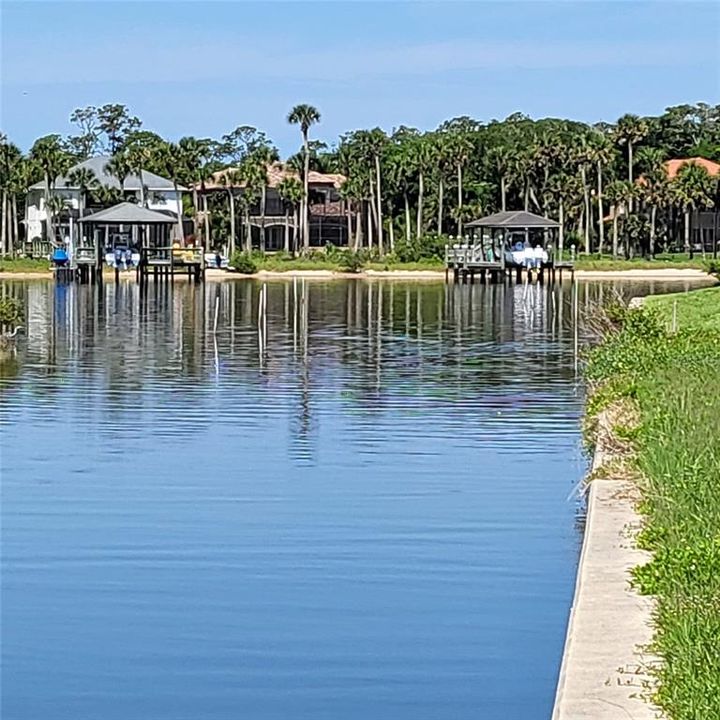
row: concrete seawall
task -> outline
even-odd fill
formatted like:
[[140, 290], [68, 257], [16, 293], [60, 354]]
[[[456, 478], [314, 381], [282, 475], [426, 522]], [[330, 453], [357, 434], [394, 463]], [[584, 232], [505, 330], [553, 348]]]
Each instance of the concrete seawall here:
[[[653, 679], [647, 669], [658, 660], [643, 650], [652, 640], [651, 616], [653, 607], [653, 599], [638, 595], [630, 586], [630, 569], [649, 560], [649, 554], [636, 548], [634, 539], [640, 526], [640, 519], [635, 509], [638, 493], [633, 481], [614, 477], [610, 476], [592, 480], [589, 491], [586, 527], [552, 720], [621, 720], [626, 717], [635, 720], [649, 720], [661, 717], [658, 710], [645, 699], [652, 692]], [[592, 469], [594, 473], [613, 459], [608, 440], [610, 428], [607, 416], [601, 414], [599, 436]]]

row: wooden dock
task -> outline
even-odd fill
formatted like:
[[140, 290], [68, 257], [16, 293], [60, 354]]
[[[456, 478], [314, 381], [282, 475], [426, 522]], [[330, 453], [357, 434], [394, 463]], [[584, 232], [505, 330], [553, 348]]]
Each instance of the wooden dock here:
[[[568, 272], [574, 281], [574, 261], [555, 261], [551, 255], [546, 262], [542, 262], [538, 265], [522, 265], [506, 263], [504, 255], [496, 251], [484, 249], [480, 243], [469, 243], [450, 246], [446, 246], [445, 251], [446, 281], [452, 275], [454, 283], [475, 283], [476, 277], [482, 282], [497, 283], [515, 279], [517, 283], [533, 280], [533, 275], [538, 282], [562, 280], [564, 271]], [[494, 259], [500, 254], [500, 259]]]
[[[155, 281], [173, 281], [176, 276], [187, 276], [190, 281], [203, 282], [205, 274], [204, 250], [197, 248], [174, 248], [169, 246], [160, 248], [147, 248], [142, 250], [139, 264], [134, 268], [137, 281], [142, 284], [151, 278]], [[113, 271], [115, 283], [120, 282], [121, 268], [105, 266], [103, 259], [97, 256], [94, 248], [80, 248], [70, 264], [63, 266], [53, 266], [53, 273], [57, 282], [101, 283], [104, 281], [103, 272], [104, 268]]]
[[172, 281], [175, 275], [187, 275], [188, 279], [199, 283], [204, 280], [205, 272], [204, 251], [200, 248], [190, 248], [163, 247], [143, 250], [140, 264], [137, 269], [138, 282], [144, 283], [151, 275], [155, 281], [166, 279]]

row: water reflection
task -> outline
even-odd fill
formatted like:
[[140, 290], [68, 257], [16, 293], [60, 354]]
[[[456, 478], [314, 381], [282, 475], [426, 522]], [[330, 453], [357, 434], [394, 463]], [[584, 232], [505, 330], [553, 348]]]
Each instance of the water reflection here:
[[[317, 428], [313, 396], [330, 392], [340, 395], [354, 412], [372, 416], [414, 397], [413, 412], [418, 412], [417, 402], [450, 404], [458, 425], [481, 397], [488, 412], [506, 407], [546, 416], [562, 409], [542, 401], [572, 376], [572, 369], [559, 359], [565, 348], [573, 345], [577, 305], [573, 286], [558, 286], [551, 291], [539, 286], [456, 286], [432, 283], [366, 282], [323, 283], [297, 278], [290, 282], [260, 283], [252, 281], [168, 286], [150, 284], [146, 292], [132, 282], [100, 289], [85, 285], [24, 284], [16, 288], [25, 301], [28, 314], [26, 339], [22, 344], [19, 361], [34, 391], [46, 402], [60, 394], [69, 402], [94, 403], [93, 414], [133, 412], [139, 403], [150, 414], [186, 410], [184, 425], [188, 431], [199, 431], [212, 419], [192, 412], [194, 396], [201, 391], [193, 380], [209, 381], [219, 393], [239, 384], [252, 393], [270, 387], [282, 394], [282, 401], [295, 407], [292, 418], [293, 455], [308, 460], [313, 458], [313, 436]], [[106, 417], [106, 426], [116, 433], [115, 422]]]

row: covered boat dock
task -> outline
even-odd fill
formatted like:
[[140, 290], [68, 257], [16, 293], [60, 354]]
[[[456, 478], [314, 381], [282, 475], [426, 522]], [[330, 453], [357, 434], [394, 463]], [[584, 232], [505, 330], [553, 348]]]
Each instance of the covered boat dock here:
[[472, 231], [472, 237], [445, 247], [446, 279], [452, 273], [454, 282], [473, 283], [477, 274], [481, 281], [497, 282], [514, 276], [517, 282], [522, 282], [524, 272], [526, 279], [530, 280], [534, 269], [538, 280], [542, 282], [547, 277], [553, 282], [558, 274], [561, 280], [563, 270], [568, 270], [574, 276], [574, 262], [556, 257], [553, 239], [559, 232], [560, 226], [556, 221], [525, 211], [503, 211], [489, 215], [468, 223], [465, 227]]
[[[186, 247], [172, 243], [172, 229], [178, 222], [177, 217], [145, 208], [129, 202], [124, 202], [80, 219], [83, 227], [83, 242], [75, 250], [69, 268], [81, 282], [102, 282], [102, 269], [111, 227], [130, 227], [132, 237], [130, 250], [140, 258], [136, 269], [138, 282], [144, 282], [150, 274], [156, 279], [172, 279], [174, 275], [187, 273], [188, 277], [197, 281], [204, 279], [204, 257], [202, 248]], [[119, 267], [115, 265], [115, 279], [119, 280]]]

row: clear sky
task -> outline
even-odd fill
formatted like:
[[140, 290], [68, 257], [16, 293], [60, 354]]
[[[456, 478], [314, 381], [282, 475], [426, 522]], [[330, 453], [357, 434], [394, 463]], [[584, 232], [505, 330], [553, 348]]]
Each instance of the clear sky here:
[[568, 117], [585, 121], [614, 120], [623, 113], [656, 114], [669, 105], [697, 101], [720, 103], [720, 5], [718, 1], [513, 2], [417, 2], [339, 2], [210, 2], [0, 1], [2, 44], [0, 128], [25, 150], [39, 135], [71, 132], [68, 116], [75, 107], [121, 101], [144, 121], [144, 126], [172, 140], [187, 135], [218, 137], [243, 123], [265, 130], [285, 154], [299, 146], [297, 129], [288, 126], [285, 119], [291, 106], [304, 101], [319, 107], [323, 119], [314, 136], [331, 142], [347, 130], [379, 125], [389, 131], [401, 124], [430, 129], [449, 117], [467, 114], [485, 121], [520, 111], [535, 117]]

